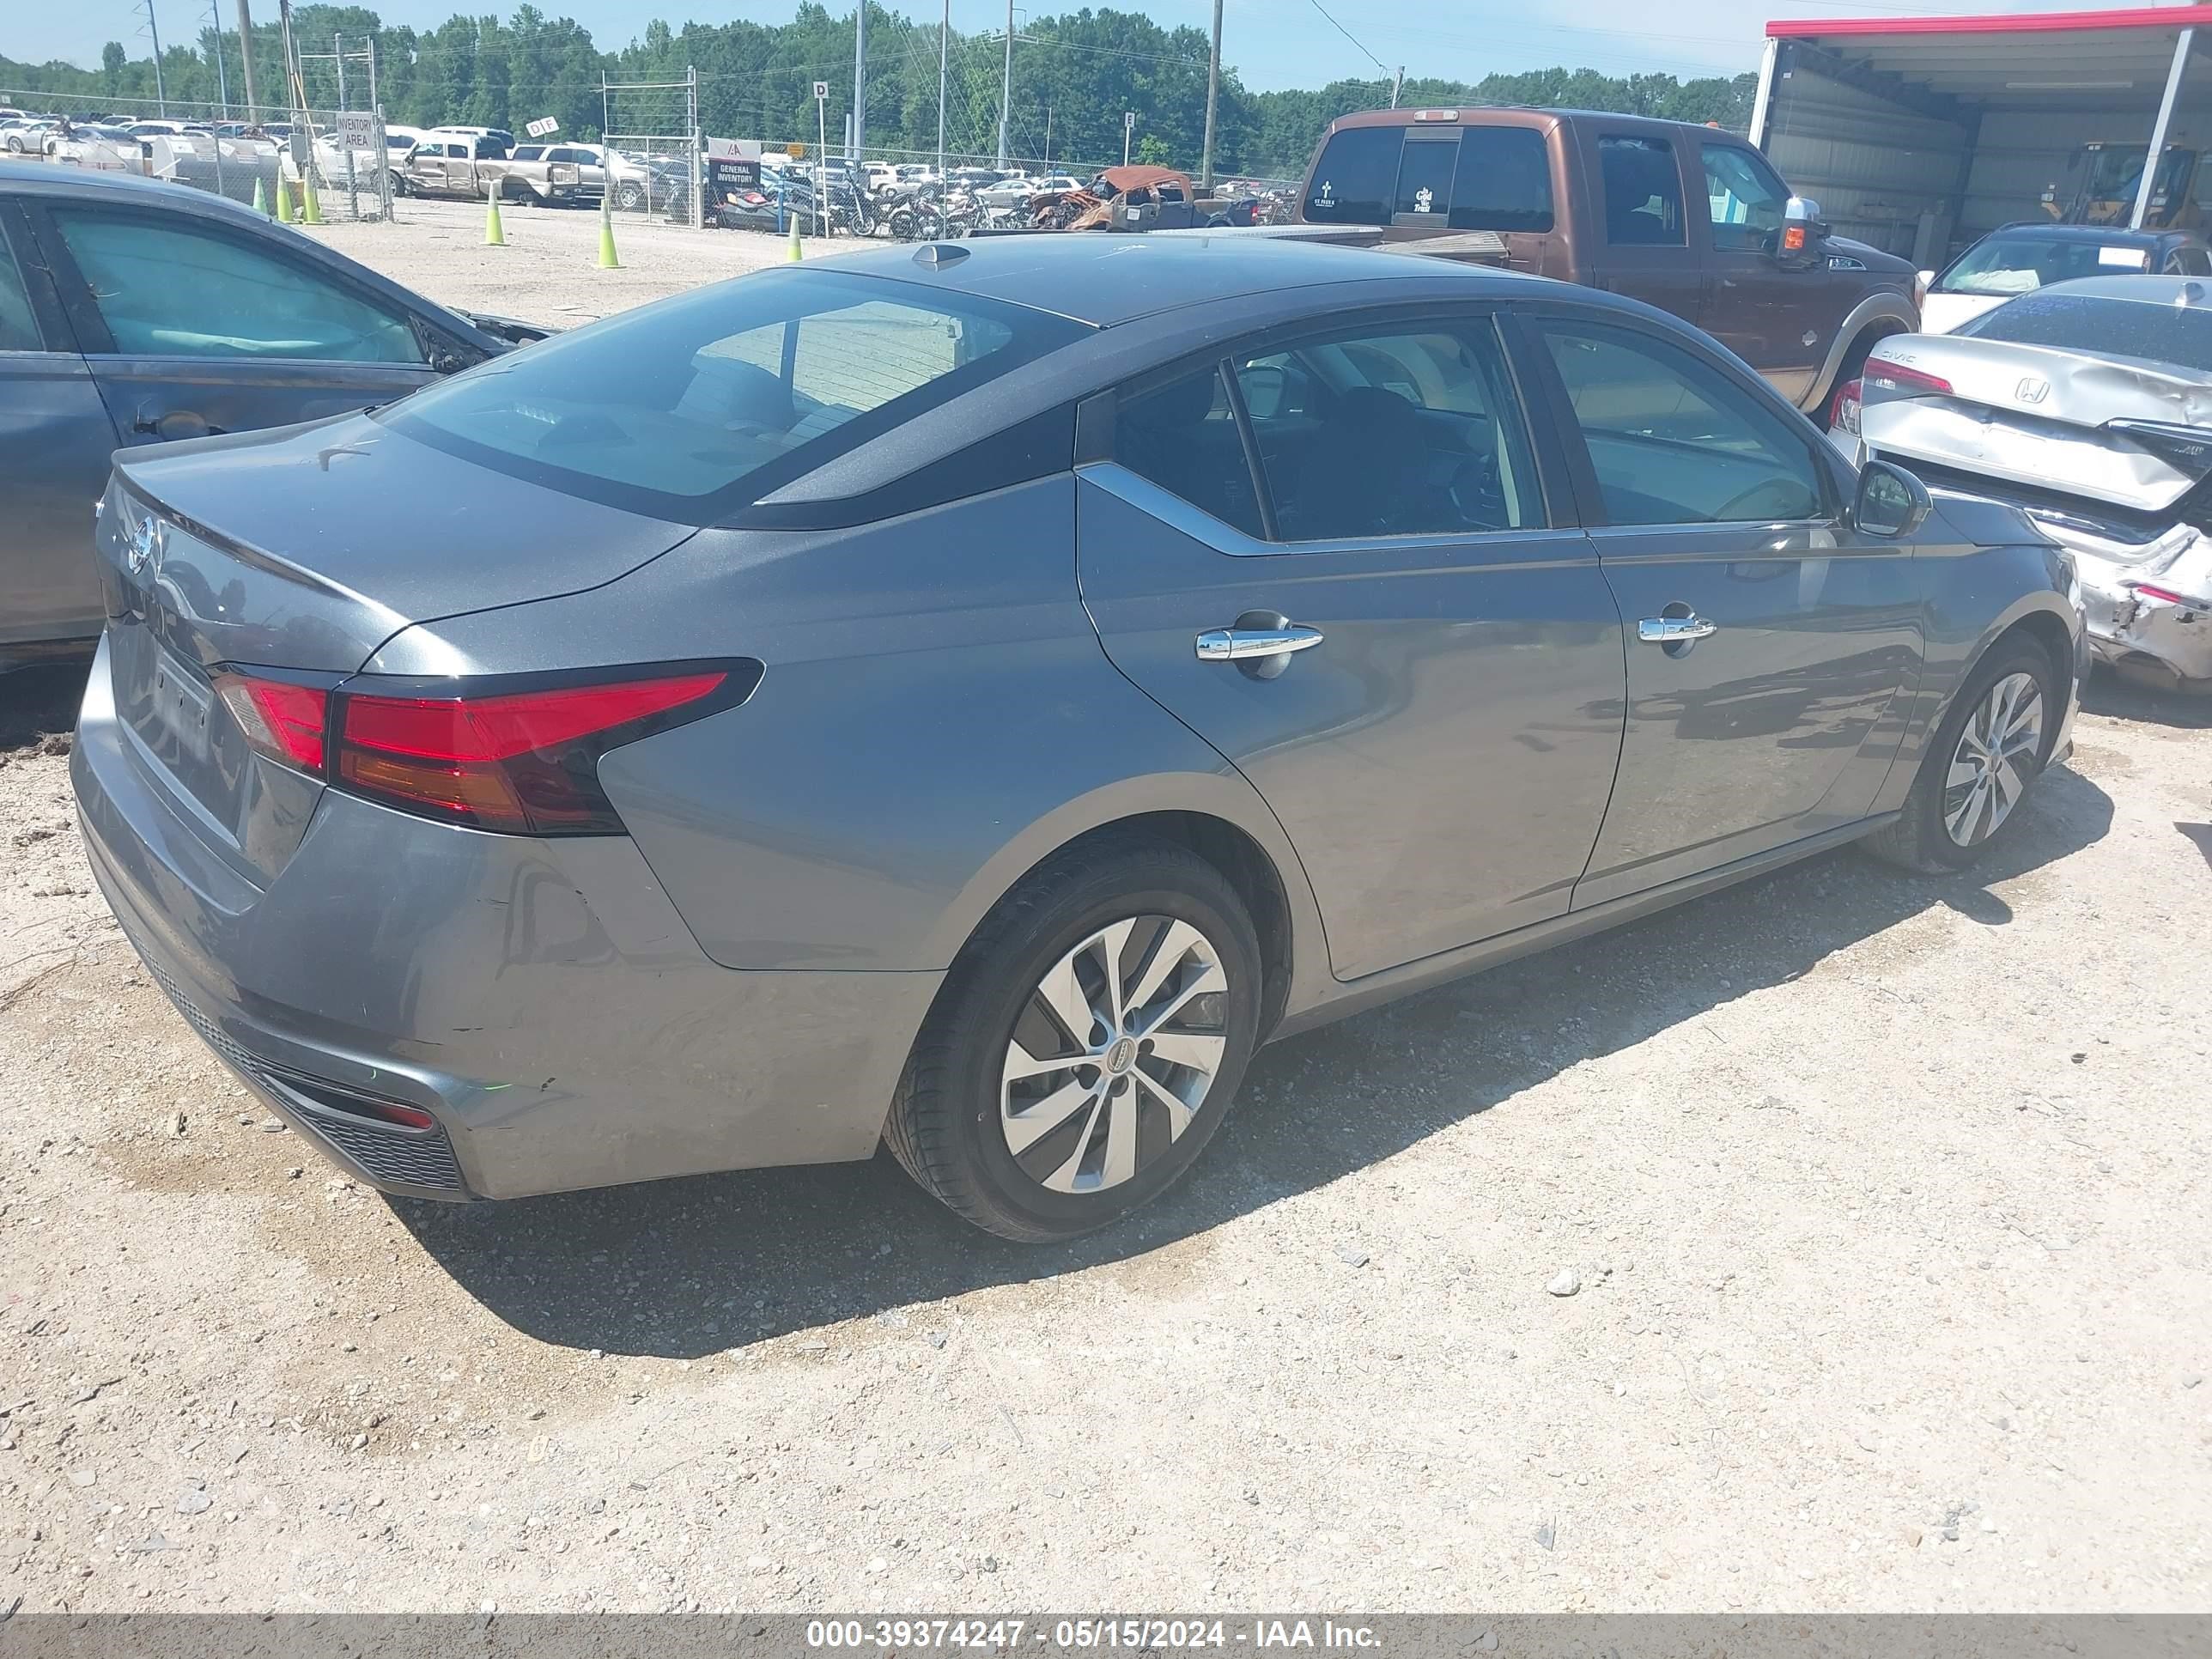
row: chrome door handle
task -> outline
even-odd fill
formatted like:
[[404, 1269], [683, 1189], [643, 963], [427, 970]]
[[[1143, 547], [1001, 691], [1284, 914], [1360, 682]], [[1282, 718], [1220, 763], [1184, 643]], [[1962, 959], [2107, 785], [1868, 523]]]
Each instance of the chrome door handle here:
[[1316, 629], [1292, 624], [1273, 629], [1230, 629], [1208, 630], [1199, 635], [1195, 641], [1196, 655], [1203, 661], [1239, 661], [1273, 658], [1309, 649], [1323, 642], [1323, 635]]
[[1718, 624], [1692, 614], [1681, 617], [1663, 616], [1659, 617], [1641, 619], [1638, 624], [1638, 638], [1643, 642], [1665, 645], [1692, 641], [1708, 637], [1717, 631]]

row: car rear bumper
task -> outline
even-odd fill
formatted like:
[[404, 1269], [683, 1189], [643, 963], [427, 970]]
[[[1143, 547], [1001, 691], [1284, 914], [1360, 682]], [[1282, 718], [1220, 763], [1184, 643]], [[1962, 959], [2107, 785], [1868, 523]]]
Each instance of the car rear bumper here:
[[[511, 1197], [729, 1169], [864, 1158], [872, 1154], [900, 1069], [943, 975], [934, 973], [757, 972], [724, 969], [704, 957], [630, 841], [617, 836], [540, 841], [453, 830], [325, 791], [292, 860], [262, 888], [218, 857], [113, 713], [103, 646], [88, 686], [71, 772], [90, 865], [125, 934], [191, 1025], [269, 1104], [358, 1178], [389, 1191], [434, 1198]], [[409, 1132], [374, 1115], [392, 1105], [428, 1114], [434, 1127]]]
[[2126, 671], [2149, 669], [2154, 677], [2181, 684], [2212, 687], [2212, 539], [2188, 526], [2178, 526], [2165, 538], [2174, 545], [2146, 550], [2115, 545], [2066, 526], [2039, 519], [2039, 526], [2074, 555], [2091, 644], [2099, 659]]

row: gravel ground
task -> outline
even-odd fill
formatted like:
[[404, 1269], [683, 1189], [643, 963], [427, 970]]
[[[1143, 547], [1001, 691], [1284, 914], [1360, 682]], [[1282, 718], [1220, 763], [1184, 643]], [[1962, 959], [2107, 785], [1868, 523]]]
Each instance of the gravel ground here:
[[[620, 269], [597, 267], [599, 217], [595, 212], [513, 204], [502, 208], [505, 247], [485, 246], [483, 205], [416, 198], [400, 202], [395, 223], [331, 223], [307, 231], [353, 258], [444, 303], [558, 327], [571, 327], [618, 310], [786, 260], [787, 246], [773, 234], [747, 231], [696, 231], [654, 219], [617, 216], [615, 227]], [[849, 239], [806, 240], [802, 246], [810, 257], [852, 249]]]
[[[252, 1104], [149, 983], [91, 888], [67, 792], [68, 675], [46, 672], [0, 693], [0, 1610], [273, 1610], [1350, 1607], [1378, 1610], [2181, 1610], [2212, 1607], [2212, 1254], [2205, 1082], [2212, 1036], [2212, 710], [2100, 685], [2073, 763], [2046, 778], [2014, 841], [1974, 878], [1914, 881], [1848, 852], [1266, 1050], [1200, 1171], [1143, 1218], [1078, 1247], [1028, 1251], [966, 1231], [888, 1164], [749, 1174], [463, 1210], [388, 1200], [349, 1183]], [[619, 274], [573, 260], [589, 218], [520, 210], [504, 253], [466, 244], [459, 218], [330, 232], [441, 298], [546, 317], [668, 291], [755, 239], [631, 234]]]

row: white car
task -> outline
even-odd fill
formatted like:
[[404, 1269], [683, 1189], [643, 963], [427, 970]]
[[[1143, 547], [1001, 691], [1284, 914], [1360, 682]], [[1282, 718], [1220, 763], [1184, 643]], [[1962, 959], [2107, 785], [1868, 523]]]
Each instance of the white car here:
[[1021, 208], [1037, 194], [1082, 188], [1082, 181], [1064, 173], [1036, 178], [1018, 174], [975, 191], [976, 200], [991, 208]]
[[2064, 280], [2139, 274], [2212, 276], [2212, 257], [2194, 233], [2130, 230], [2122, 227], [2026, 222], [2004, 226], [1974, 242], [1939, 273], [1923, 273], [1922, 330], [1924, 334], [1944, 334], [2014, 297]]

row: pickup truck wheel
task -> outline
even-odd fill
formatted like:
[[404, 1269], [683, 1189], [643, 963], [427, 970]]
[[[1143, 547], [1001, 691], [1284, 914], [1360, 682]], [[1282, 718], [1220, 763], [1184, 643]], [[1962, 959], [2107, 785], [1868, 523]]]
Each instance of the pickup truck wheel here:
[[618, 210], [627, 212], [641, 211], [645, 205], [645, 194], [641, 186], [635, 183], [624, 183], [619, 187], [616, 204]]
[[404, 174], [393, 170], [389, 174], [391, 193], [395, 198], [409, 197], [413, 193], [411, 184]]

